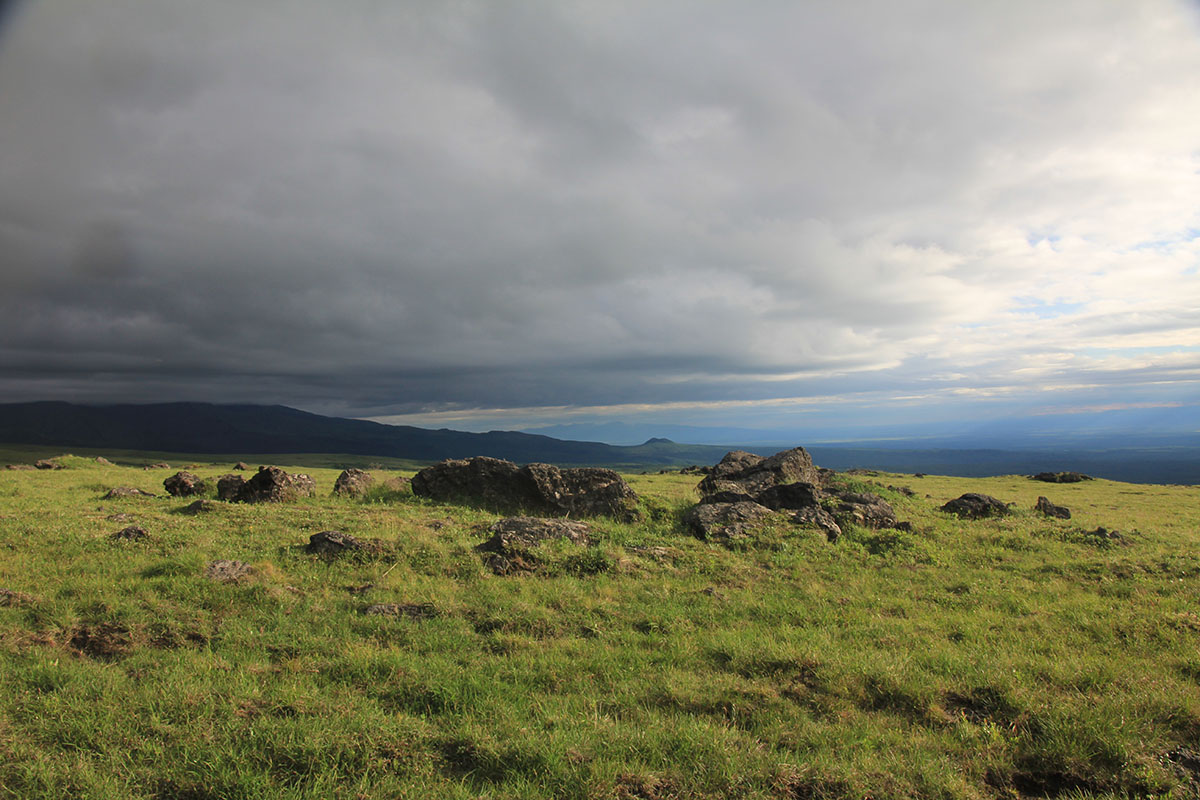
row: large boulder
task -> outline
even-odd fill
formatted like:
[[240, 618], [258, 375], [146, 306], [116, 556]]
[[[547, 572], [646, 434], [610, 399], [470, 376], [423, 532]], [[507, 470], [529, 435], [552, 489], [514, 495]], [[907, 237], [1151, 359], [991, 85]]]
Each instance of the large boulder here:
[[304, 474], [290, 474], [276, 466], [260, 467], [259, 472], [242, 485], [233, 499], [238, 502], [252, 503], [269, 502], [287, 502], [303, 497], [312, 496], [315, 492], [315, 483], [312, 478]]
[[966, 493], [942, 505], [941, 510], [966, 519], [977, 519], [1007, 515], [1009, 511], [1009, 505], [989, 495], [974, 493]]
[[217, 493], [218, 499], [225, 501], [232, 501], [236, 499], [239, 493], [247, 481], [244, 477], [235, 473], [228, 473], [219, 478], [217, 484]]
[[637, 496], [624, 480], [613, 470], [594, 468], [561, 469], [549, 464], [532, 464], [520, 467], [512, 462], [488, 457], [476, 457], [464, 460], [447, 460], [422, 470], [413, 477], [411, 484], [413, 494], [445, 502], [467, 502], [502, 511], [516, 511], [549, 516], [591, 516], [604, 515], [627, 521], [635, 520]]
[[333, 489], [333, 494], [348, 497], [363, 497], [374, 484], [374, 479], [368, 472], [353, 468], [347, 468], [338, 476]]
[[208, 489], [206, 482], [196, 475], [186, 471], [180, 471], [163, 480], [164, 487], [170, 495], [178, 497], [186, 497], [205, 493]]

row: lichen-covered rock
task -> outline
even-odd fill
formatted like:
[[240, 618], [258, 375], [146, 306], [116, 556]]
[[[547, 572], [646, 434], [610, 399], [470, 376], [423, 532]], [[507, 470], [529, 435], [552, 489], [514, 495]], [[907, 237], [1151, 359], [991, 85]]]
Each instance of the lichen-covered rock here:
[[821, 506], [817, 505], [798, 510], [792, 513], [792, 522], [800, 527], [813, 528], [823, 531], [830, 542], [835, 542], [842, 534], [841, 527], [833, 516]]
[[192, 472], [181, 471], [163, 480], [163, 486], [170, 495], [178, 497], [186, 497], [205, 493], [208, 489], [206, 482]]
[[991, 496], [977, 493], [966, 493], [948, 502], [941, 507], [942, 511], [967, 519], [977, 519], [1007, 515], [1009, 511], [1009, 505]]
[[348, 497], [363, 497], [374, 484], [374, 479], [368, 472], [353, 468], [349, 468], [342, 471], [336, 480], [333, 490], [333, 494]]
[[252, 503], [269, 502], [290, 502], [302, 497], [312, 496], [315, 492], [315, 483], [312, 478], [304, 474], [290, 474], [276, 466], [261, 467], [257, 474], [243, 484], [233, 499], [238, 502]]

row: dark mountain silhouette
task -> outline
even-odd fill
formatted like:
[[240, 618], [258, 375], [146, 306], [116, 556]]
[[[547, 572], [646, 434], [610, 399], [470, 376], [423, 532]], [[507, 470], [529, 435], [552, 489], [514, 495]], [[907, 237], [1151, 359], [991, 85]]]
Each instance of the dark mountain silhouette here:
[[337, 453], [394, 457], [420, 461], [489, 456], [525, 463], [538, 461], [562, 464], [612, 464], [660, 466], [684, 463], [711, 463], [722, 458], [724, 447], [676, 444], [667, 440], [652, 440], [640, 446], [616, 446], [594, 442], [566, 441], [540, 435], [512, 432], [467, 433], [445, 429], [434, 430], [317, 415], [283, 406], [227, 405], [182, 402], [161, 404], [89, 406], [60, 402], [0, 404], [0, 443], [208, 454], [257, 453]]

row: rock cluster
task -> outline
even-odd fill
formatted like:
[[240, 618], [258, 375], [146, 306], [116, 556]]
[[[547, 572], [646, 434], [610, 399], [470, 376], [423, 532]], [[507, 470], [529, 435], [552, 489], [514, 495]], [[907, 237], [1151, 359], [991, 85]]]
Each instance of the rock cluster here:
[[553, 465], [537, 463], [519, 466], [512, 462], [488, 457], [476, 457], [464, 460], [446, 460], [418, 472], [411, 481], [413, 494], [445, 502], [466, 502], [501, 511], [512, 511], [556, 517], [569, 516], [609, 516], [622, 521], [634, 521], [637, 517], [637, 495], [615, 471], [599, 468], [577, 468], [561, 469]]
[[685, 523], [699, 538], [725, 540], [743, 537], [773, 512], [787, 512], [794, 524], [821, 529], [831, 541], [841, 535], [841, 525], [851, 523], [870, 528], [890, 528], [900, 526], [893, 508], [878, 495], [864, 492], [839, 491], [830, 484], [832, 472], [815, 467], [808, 453], [802, 448], [794, 448], [766, 458], [743, 451], [730, 452], [710, 470], [698, 486], [701, 497], [700, 503], [685, 515]]

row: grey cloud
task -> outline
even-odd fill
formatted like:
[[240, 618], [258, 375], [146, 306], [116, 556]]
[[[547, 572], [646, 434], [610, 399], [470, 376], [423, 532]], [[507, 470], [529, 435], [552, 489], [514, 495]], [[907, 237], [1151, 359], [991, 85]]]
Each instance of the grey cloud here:
[[[1058, 176], [1056, 154], [1072, 148], [1117, 148], [1165, 103], [1186, 96], [1186, 67], [1200, 66], [1200, 53], [1170, 35], [1157, 53], [1134, 49], [1160, 40], [1159, 22], [1188, 19], [1176, 3], [1119, 4], [773, 3], [479, 3], [328, 6], [320, 3], [152, 3], [122, 0], [102, 10], [51, 2], [29, 4], [16, 14], [0, 51], [0, 248], [7, 260], [0, 282], [0, 365], [7, 394], [262, 400], [366, 413], [450, 407], [752, 399], [919, 385], [930, 374], [961, 364], [962, 322], [1005, 306], [1003, 292], [1031, 292], [991, 244], [996, 231], [1055, 224], [1123, 178], [1106, 174]], [[976, 381], [1010, 360], [989, 354], [958, 371]], [[1088, 325], [1119, 331], [1137, 324], [1121, 314]], [[1161, 330], [1179, 329], [1186, 315], [1164, 307]]]

